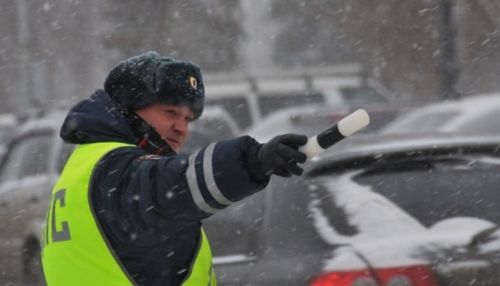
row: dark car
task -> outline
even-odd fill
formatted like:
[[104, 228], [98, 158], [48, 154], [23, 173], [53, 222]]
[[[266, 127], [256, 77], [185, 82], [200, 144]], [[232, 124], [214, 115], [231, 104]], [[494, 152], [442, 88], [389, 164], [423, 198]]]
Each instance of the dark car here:
[[225, 109], [219, 106], [209, 106], [204, 109], [202, 117], [193, 122], [189, 126], [189, 135], [186, 142], [181, 151], [182, 153], [189, 154], [194, 152], [214, 142], [235, 137], [240, 132], [235, 121]]
[[500, 188], [500, 137], [434, 136], [360, 135], [344, 140], [307, 164], [305, 175], [294, 179], [273, 179], [268, 189], [216, 215], [205, 222], [205, 228], [212, 244], [219, 285], [258, 285], [371, 286], [500, 285]]

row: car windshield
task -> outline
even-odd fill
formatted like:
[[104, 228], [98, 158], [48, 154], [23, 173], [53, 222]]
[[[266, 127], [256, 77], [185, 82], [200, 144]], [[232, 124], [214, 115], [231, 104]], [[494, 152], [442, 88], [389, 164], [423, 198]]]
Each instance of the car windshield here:
[[375, 225], [391, 225], [393, 231], [405, 225], [411, 225], [415, 226], [415, 220], [424, 227], [429, 227], [444, 219], [456, 217], [472, 217], [487, 220], [496, 224], [500, 222], [500, 193], [498, 189], [500, 182], [500, 159], [487, 156], [469, 156], [461, 158], [423, 158], [375, 164], [375, 166], [341, 175], [334, 175], [324, 176], [321, 184], [324, 188], [318, 188], [328, 193], [323, 196], [333, 195], [335, 202], [335, 207], [328, 205], [322, 207], [324, 213], [332, 222], [340, 209], [348, 213], [346, 225], [350, 225], [358, 232], [365, 228], [371, 228]]

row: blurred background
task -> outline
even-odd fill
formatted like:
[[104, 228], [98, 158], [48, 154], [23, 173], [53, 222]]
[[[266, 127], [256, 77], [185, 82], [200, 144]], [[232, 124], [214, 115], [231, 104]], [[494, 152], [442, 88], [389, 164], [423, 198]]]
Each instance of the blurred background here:
[[127, 57], [149, 50], [156, 50], [162, 54], [192, 61], [200, 65], [205, 74], [237, 71], [250, 75], [293, 68], [324, 67], [354, 63], [362, 66], [362, 72], [378, 80], [392, 93], [402, 98], [429, 100], [458, 97], [498, 90], [500, 86], [499, 76], [500, 42], [500, 4], [493, 0], [467, 1], [463, 0], [383, 1], [316, 0], [312, 1], [284, 0], [183, 0], [162, 1], [154, 0], [133, 1], [129, 0], [19, 1], [3, 1], [0, 10], [0, 83], [1, 113], [67, 105], [88, 95], [101, 86], [107, 73], [114, 64]]
[[101, 88], [109, 70], [121, 60], [150, 50], [198, 64], [203, 70], [207, 105], [201, 118], [190, 125], [190, 134], [183, 152], [189, 153], [215, 141], [248, 133], [262, 143], [279, 133], [294, 132], [313, 136], [358, 108], [367, 109], [371, 119], [370, 126], [307, 163], [304, 175], [290, 181], [273, 178], [269, 187], [273, 191], [260, 193], [203, 222], [213, 243], [214, 263], [221, 285], [426, 285], [465, 285], [500, 286], [500, 194], [500, 78], [500, 2], [496, 0], [414, 0], [410, 1], [330, 0], [50, 0], [2, 0], [0, 10], [0, 285], [44, 285], [40, 264], [40, 241], [50, 192], [74, 146], [61, 142], [59, 128], [69, 107]]

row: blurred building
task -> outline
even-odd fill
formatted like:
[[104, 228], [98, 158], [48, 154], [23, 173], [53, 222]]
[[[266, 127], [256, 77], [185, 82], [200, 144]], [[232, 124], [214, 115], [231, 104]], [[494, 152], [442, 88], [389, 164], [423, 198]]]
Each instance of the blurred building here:
[[[274, 0], [273, 15], [283, 22], [283, 28], [276, 38], [275, 61], [282, 65], [322, 65], [348, 61], [360, 61], [375, 75], [382, 79], [385, 84], [400, 94], [428, 98], [439, 97], [442, 74], [442, 66], [450, 63], [442, 63], [443, 55], [450, 57], [443, 48], [443, 39], [451, 42], [457, 62], [451, 64], [456, 65], [458, 74], [456, 85], [457, 91], [464, 94], [486, 92], [500, 89], [500, 83], [497, 79], [500, 72], [500, 67], [496, 64], [500, 58], [499, 37], [500, 2], [493, 0], [471, 1], [461, 0], [387, 1], [352, 1], [348, 0], [316, 1], [298, 1]], [[443, 27], [443, 3], [448, 3], [450, 11], [449, 27]]]
[[[260, 68], [317, 67], [356, 62], [364, 65], [369, 73], [378, 78], [388, 87], [403, 96], [431, 99], [439, 97], [442, 81], [443, 37], [447, 36], [454, 46], [458, 78], [455, 86], [458, 92], [468, 94], [500, 90], [500, 67], [496, 64], [500, 59], [500, 4], [494, 0], [468, 1], [464, 0], [386, 1], [317, 0], [313, 1], [287, 0], [184, 0], [162, 1], [153, 0], [135, 1], [104, 0], [38, 1], [5, 1], [0, 8], [0, 100], [0, 113], [24, 111], [28, 107], [65, 105], [87, 96], [96, 88], [100, 87], [107, 72], [116, 61], [146, 50], [157, 50], [163, 54], [191, 60], [199, 64], [205, 71], [242, 70], [258, 73]], [[445, 1], [451, 3], [450, 35], [444, 32], [441, 5]]]

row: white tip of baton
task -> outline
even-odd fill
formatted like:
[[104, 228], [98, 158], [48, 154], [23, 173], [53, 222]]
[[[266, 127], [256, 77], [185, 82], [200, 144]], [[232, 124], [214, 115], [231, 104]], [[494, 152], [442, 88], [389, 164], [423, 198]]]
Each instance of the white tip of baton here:
[[367, 112], [362, 109], [358, 109], [338, 122], [337, 126], [340, 133], [345, 137], [349, 136], [368, 125], [370, 122], [370, 118]]

